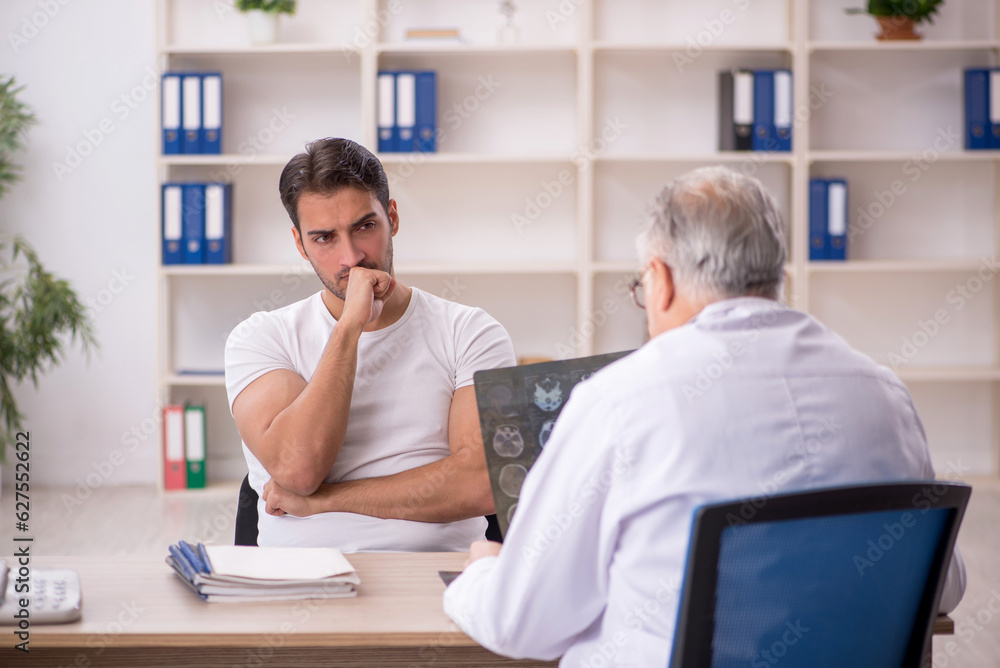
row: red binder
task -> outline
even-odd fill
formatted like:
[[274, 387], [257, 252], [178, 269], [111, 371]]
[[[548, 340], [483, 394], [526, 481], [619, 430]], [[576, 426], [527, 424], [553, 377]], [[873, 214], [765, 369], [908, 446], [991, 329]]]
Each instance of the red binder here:
[[163, 426], [162, 430], [163, 438], [164, 489], [187, 489], [187, 468], [184, 433], [184, 405], [168, 405], [163, 408]]

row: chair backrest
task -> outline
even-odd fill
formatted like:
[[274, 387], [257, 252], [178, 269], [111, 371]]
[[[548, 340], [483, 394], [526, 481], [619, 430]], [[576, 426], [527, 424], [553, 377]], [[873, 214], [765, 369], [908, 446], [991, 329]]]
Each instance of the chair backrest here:
[[248, 475], [242, 481], [239, 493], [235, 524], [235, 545], [258, 546], [258, 493], [250, 486]]
[[675, 668], [769, 667], [780, 662], [781, 668], [841, 666], [921, 666], [928, 651], [937, 609], [955, 540], [971, 490], [967, 485], [928, 481], [843, 487], [704, 505], [695, 511], [670, 667]]

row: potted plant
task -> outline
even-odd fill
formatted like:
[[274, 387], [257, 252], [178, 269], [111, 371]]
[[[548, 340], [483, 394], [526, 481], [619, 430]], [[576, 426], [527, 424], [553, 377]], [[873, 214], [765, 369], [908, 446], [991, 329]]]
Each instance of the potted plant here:
[[881, 32], [875, 36], [880, 40], [918, 40], [923, 37], [914, 31], [914, 26], [923, 22], [933, 23], [933, 15], [938, 12], [938, 8], [944, 0], [869, 0], [866, 9], [858, 8], [853, 8], [845, 10], [848, 14], [857, 14], [866, 13], [875, 17], [879, 24]]
[[[15, 443], [18, 431], [23, 431], [23, 416], [16, 403], [12, 385], [30, 378], [36, 386], [39, 376], [60, 361], [65, 346], [76, 341], [88, 352], [97, 346], [83, 305], [65, 280], [58, 279], [45, 269], [34, 250], [19, 236], [3, 233], [0, 237], [0, 424], [0, 462], [6, 461], [6, 445]], [[25, 148], [23, 138], [26, 131], [35, 121], [34, 113], [16, 97], [23, 88], [16, 88], [14, 76], [0, 80], [0, 197], [21, 177], [21, 169], [13, 160], [13, 155]]]
[[293, 15], [296, 8], [296, 0], [236, 0], [235, 7], [246, 16], [248, 34], [252, 44], [268, 44], [277, 41], [278, 21], [281, 14]]

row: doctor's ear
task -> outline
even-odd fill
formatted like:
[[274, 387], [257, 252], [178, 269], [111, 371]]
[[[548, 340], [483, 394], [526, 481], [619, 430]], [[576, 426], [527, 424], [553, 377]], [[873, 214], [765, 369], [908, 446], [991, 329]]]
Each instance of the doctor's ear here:
[[647, 283], [645, 293], [647, 310], [651, 309], [658, 312], [664, 312], [669, 309], [676, 295], [672, 271], [660, 258], [652, 258], [649, 265]]

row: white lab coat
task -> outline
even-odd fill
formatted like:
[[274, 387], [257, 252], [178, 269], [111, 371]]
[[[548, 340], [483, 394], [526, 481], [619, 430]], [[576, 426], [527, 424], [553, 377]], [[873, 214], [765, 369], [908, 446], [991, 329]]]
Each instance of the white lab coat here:
[[[711, 304], [685, 326], [666, 332], [575, 388], [547, 445], [527, 477], [500, 556], [478, 560], [447, 588], [443, 609], [470, 636], [494, 652], [520, 658], [551, 659], [562, 656], [561, 667], [665, 666], [669, 660], [693, 508], [708, 502], [864, 482], [927, 479], [934, 477], [924, 432], [908, 392], [894, 373], [854, 350], [810, 316], [763, 298], [738, 298]], [[956, 550], [942, 600], [942, 611], [954, 609], [965, 590], [965, 569]]]

